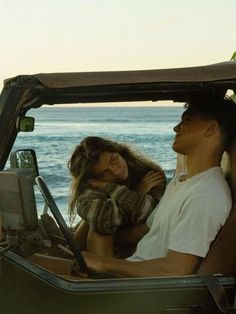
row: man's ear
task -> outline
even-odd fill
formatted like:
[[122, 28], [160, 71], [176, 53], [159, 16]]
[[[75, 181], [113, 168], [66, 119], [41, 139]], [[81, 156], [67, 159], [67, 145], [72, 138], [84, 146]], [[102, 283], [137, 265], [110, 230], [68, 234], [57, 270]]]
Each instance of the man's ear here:
[[204, 134], [206, 138], [207, 137], [212, 136], [212, 134], [214, 134], [217, 130], [218, 132], [219, 126], [217, 122], [218, 121], [209, 121], [208, 127], [207, 128]]

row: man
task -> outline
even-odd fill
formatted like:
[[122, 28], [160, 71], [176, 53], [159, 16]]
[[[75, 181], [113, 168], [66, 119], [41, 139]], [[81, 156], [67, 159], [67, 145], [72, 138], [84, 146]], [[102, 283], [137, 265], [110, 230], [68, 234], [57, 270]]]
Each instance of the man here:
[[158, 206], [147, 220], [147, 224], [150, 229], [138, 244], [136, 252], [126, 260], [101, 257], [84, 252], [84, 256], [89, 267], [98, 272], [110, 272], [118, 276], [126, 277], [149, 276], [174, 276], [191, 274], [195, 272], [202, 258], [206, 256], [211, 243], [227, 218], [232, 205], [230, 190], [224, 178], [220, 165], [223, 152], [227, 149], [236, 136], [236, 104], [228, 99], [220, 99], [209, 96], [201, 97], [199, 96], [185, 105], [187, 109], [182, 116], [182, 120], [174, 129], [176, 134], [173, 144], [173, 150], [185, 156], [187, 173], [175, 176], [169, 184]]

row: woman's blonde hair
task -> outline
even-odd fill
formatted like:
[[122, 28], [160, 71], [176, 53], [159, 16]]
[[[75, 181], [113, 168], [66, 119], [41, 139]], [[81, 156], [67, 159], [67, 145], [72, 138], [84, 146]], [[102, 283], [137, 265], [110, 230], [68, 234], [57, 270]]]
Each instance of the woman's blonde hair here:
[[74, 151], [68, 163], [68, 167], [72, 178], [70, 192], [69, 214], [70, 220], [72, 223], [76, 215], [76, 211], [78, 196], [86, 189], [88, 184], [87, 181], [93, 177], [92, 168], [98, 161], [100, 154], [105, 151], [119, 153], [124, 158], [127, 163], [129, 171], [129, 187], [135, 190], [139, 182], [150, 169], [163, 171], [162, 169], [149, 159], [138, 152], [133, 150], [124, 143], [120, 143], [103, 138], [94, 136], [90, 136], [83, 139], [80, 144], [76, 146]]

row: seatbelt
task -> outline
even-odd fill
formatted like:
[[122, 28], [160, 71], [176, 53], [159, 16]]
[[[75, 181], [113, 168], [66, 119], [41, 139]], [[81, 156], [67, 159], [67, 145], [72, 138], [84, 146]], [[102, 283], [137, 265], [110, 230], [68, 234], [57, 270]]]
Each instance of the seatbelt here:
[[234, 304], [232, 307], [230, 304], [228, 297], [224, 288], [221, 284], [219, 280], [216, 276], [212, 275], [208, 274], [210, 275], [201, 275], [200, 277], [206, 285], [218, 308], [221, 313], [236, 313], [236, 294], [235, 297]]

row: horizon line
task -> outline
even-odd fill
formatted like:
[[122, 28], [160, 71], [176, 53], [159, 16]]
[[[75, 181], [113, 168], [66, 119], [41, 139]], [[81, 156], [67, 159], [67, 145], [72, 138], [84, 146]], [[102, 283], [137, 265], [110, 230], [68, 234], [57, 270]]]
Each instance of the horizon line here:
[[45, 108], [50, 108], [54, 107], [61, 108], [88, 108], [88, 107], [92, 108], [96, 108], [103, 107], [101, 108], [116, 107], [122, 107], [120, 108], [129, 107], [129, 108], [136, 107], [142, 108], [153, 107], [164, 107], [168, 108], [173, 107], [183, 107], [183, 104], [185, 103], [181, 103], [161, 104], [152, 104], [130, 103], [126, 104], [118, 103], [117, 104], [111, 103], [87, 103], [85, 104], [67, 104], [69, 105], [61, 104], [50, 105], [46, 104], [42, 106]]

